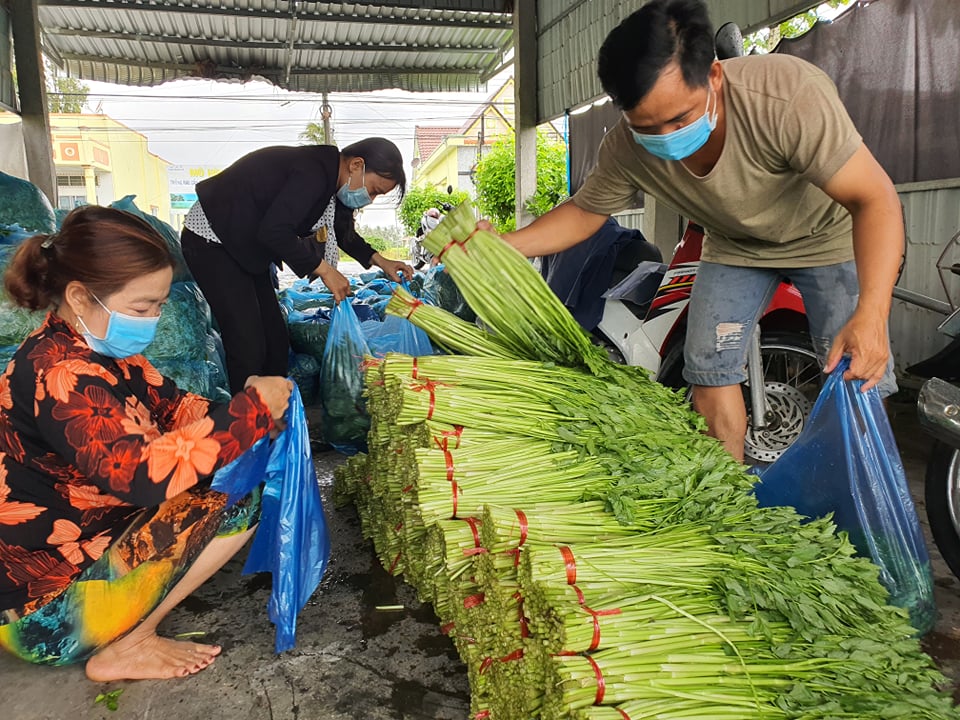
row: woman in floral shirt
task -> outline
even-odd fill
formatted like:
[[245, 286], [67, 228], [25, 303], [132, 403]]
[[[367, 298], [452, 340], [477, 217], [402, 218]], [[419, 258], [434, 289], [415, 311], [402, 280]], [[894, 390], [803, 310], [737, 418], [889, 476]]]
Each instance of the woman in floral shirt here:
[[228, 508], [225, 495], [209, 489], [212, 474], [273, 430], [286, 409], [292, 383], [281, 377], [251, 377], [245, 389], [223, 405], [180, 390], [140, 354], [152, 339], [171, 284], [174, 261], [162, 238], [143, 220], [118, 210], [89, 206], [71, 212], [56, 235], [31, 237], [18, 249], [5, 275], [6, 291], [16, 304], [31, 309], [52, 308], [41, 327], [23, 342], [0, 379], [0, 646], [30, 662], [58, 665], [86, 660], [86, 674], [95, 681], [186, 676], [211, 664], [220, 647], [162, 638], [155, 633], [160, 620], [235, 554], [250, 537], [260, 512], [257, 493]]

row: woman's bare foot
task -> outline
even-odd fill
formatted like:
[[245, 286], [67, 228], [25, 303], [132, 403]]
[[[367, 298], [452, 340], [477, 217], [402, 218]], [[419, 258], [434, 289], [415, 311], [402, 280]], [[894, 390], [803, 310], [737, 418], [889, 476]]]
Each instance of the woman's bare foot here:
[[87, 661], [85, 670], [88, 678], [96, 682], [107, 682], [119, 680], [160, 679], [183, 677], [199, 672], [211, 664], [221, 651], [219, 646], [162, 638], [154, 634], [138, 637], [131, 634], [104, 648]]

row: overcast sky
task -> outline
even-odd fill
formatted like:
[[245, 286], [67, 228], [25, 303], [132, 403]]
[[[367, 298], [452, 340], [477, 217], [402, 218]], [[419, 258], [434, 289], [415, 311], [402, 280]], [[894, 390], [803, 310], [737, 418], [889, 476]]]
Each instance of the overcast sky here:
[[[271, 145], [302, 145], [299, 135], [310, 121], [320, 123], [320, 95], [287, 93], [264, 82], [230, 83], [199, 80], [180, 80], [151, 88], [128, 87], [87, 81], [91, 90], [87, 103], [89, 110], [103, 113], [148, 137], [150, 151], [173, 164], [224, 167], [250, 151]], [[408, 181], [412, 173], [413, 142], [415, 125], [459, 126], [465, 123], [487, 96], [506, 80], [503, 76], [491, 82], [489, 91], [474, 93], [412, 93], [397, 91], [330, 95], [334, 137], [340, 148], [369, 136], [383, 136], [395, 142], [403, 155]], [[368, 226], [393, 225], [395, 200], [388, 198], [377, 201], [359, 221]]]

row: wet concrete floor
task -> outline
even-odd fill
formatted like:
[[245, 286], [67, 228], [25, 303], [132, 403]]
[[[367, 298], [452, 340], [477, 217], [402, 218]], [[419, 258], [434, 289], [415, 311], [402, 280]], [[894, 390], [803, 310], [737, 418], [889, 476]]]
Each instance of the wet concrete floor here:
[[[278, 656], [273, 653], [274, 633], [265, 613], [271, 583], [267, 575], [242, 576], [242, 561], [236, 559], [170, 615], [160, 629], [165, 635], [201, 631], [225, 650], [209, 669], [184, 680], [127, 682], [98, 685], [86, 680], [81, 667], [53, 668], [32, 667], [0, 652], [1, 718], [9, 720], [132, 720], [467, 720], [470, 695], [465, 672], [450, 641], [441, 634], [431, 608], [420, 604], [409, 586], [393, 579], [380, 567], [371, 548], [360, 536], [359, 522], [352, 508], [334, 509], [329, 499], [333, 469], [343, 458], [332, 451], [316, 454], [333, 546], [332, 559], [320, 588], [299, 616], [296, 649]], [[922, 479], [930, 442], [917, 427], [912, 404], [891, 405], [892, 423], [920, 516], [930, 543], [940, 619], [924, 644], [954, 686], [958, 701], [960, 684], [960, 582], [950, 574], [928, 537], [922, 495]], [[114, 712], [95, 702], [99, 693], [123, 689]]]

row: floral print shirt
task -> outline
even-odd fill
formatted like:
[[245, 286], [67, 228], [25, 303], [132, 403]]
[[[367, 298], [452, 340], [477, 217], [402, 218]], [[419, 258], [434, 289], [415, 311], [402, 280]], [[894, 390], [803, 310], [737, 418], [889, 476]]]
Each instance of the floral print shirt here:
[[58, 595], [121, 534], [141, 508], [153, 507], [195, 485], [208, 485], [214, 472], [249, 448], [274, 426], [268, 409], [252, 387], [226, 403], [215, 403], [177, 388], [173, 381], [162, 376], [141, 354], [117, 360], [95, 353], [69, 324], [51, 312], [40, 327], [24, 341], [0, 378], [0, 611], [30, 612]]

